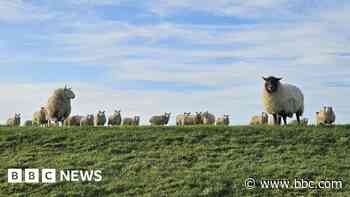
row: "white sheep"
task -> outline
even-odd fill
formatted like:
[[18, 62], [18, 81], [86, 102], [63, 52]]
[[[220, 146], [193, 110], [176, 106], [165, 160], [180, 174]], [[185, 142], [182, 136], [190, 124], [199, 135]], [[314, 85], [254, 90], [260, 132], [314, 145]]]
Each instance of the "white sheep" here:
[[7, 125], [13, 127], [15, 127], [20, 126], [21, 122], [21, 115], [20, 113], [16, 113], [15, 112], [14, 117], [8, 119], [7, 121]]
[[108, 118], [108, 126], [116, 126], [121, 125], [122, 120], [121, 115], [121, 110], [115, 110], [112, 115], [111, 114]]
[[149, 121], [150, 122], [152, 126], [159, 125], [167, 125], [169, 121], [171, 113], [163, 113], [165, 114], [161, 115], [152, 116]]
[[262, 114], [260, 115], [256, 115], [251, 118], [250, 125], [261, 125], [268, 124], [268, 114], [266, 112], [262, 112]]
[[54, 91], [53, 95], [49, 97], [48, 102], [46, 109], [47, 109], [48, 115], [49, 120], [55, 123], [61, 123], [62, 126], [64, 121], [70, 115], [71, 111], [71, 99], [75, 99], [75, 95], [73, 91], [65, 86], [64, 88], [61, 88]]
[[32, 121], [33, 125], [40, 126], [44, 126], [42, 127], [48, 126], [48, 122], [47, 115], [48, 115], [47, 110], [43, 107], [41, 107], [40, 111], [38, 111], [33, 114]]
[[80, 126], [94, 126], [94, 115], [92, 114], [88, 114], [87, 116], [83, 117], [80, 121]]
[[332, 107], [322, 107], [324, 108], [319, 111], [321, 112], [316, 112], [316, 117], [317, 125], [322, 125], [322, 124], [326, 125], [330, 125], [335, 122], [336, 116], [334, 111]]
[[106, 124], [107, 120], [105, 113], [105, 111], [98, 111], [98, 113], [96, 114], [94, 122], [95, 126], [104, 126]]
[[282, 82], [279, 81], [283, 78], [278, 78], [271, 76], [267, 78], [263, 77], [265, 84], [263, 90], [262, 98], [265, 109], [268, 113], [273, 115], [274, 123], [280, 125], [282, 116], [285, 126], [287, 123], [287, 117], [292, 117], [295, 112], [298, 123], [300, 124], [300, 116], [302, 116], [304, 112], [304, 96], [301, 90], [297, 87], [293, 85], [280, 83]]
[[138, 126], [140, 122], [140, 116], [136, 116], [132, 117], [127, 117], [123, 118], [123, 125], [126, 126]]
[[195, 123], [196, 116], [195, 115], [191, 115], [191, 113], [190, 112], [186, 113], [186, 111], [184, 114], [180, 114], [176, 116], [176, 125], [183, 125], [181, 126], [188, 125], [194, 125]]
[[223, 117], [218, 117], [216, 121], [216, 125], [229, 125], [229, 115], [225, 115], [227, 114], [223, 115]]
[[215, 116], [207, 111], [201, 114], [203, 124], [207, 125], [211, 125], [215, 124]]

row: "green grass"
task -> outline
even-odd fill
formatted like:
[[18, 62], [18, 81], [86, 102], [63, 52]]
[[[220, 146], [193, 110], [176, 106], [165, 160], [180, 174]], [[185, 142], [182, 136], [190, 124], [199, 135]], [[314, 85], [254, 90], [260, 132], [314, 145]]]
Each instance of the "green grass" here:
[[[115, 128], [0, 128], [0, 196], [55, 196], [60, 197], [69, 196], [221, 196], [350, 196], [350, 126], [339, 126], [331, 128], [303, 127], [206, 127], [139, 127]], [[67, 169], [102, 169], [103, 182], [81, 183], [61, 182], [53, 184], [7, 184], [7, 168], [44, 168]], [[302, 178], [315, 181], [323, 179], [343, 180], [343, 190], [299, 190], [291, 189], [271, 190], [263, 189], [247, 190], [244, 186], [244, 180], [249, 177], [272, 179], [287, 179]]]

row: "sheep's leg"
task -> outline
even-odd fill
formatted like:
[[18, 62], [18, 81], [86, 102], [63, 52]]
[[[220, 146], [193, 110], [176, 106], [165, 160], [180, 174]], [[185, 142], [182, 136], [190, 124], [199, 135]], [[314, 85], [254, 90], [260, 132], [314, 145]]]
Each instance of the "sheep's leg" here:
[[287, 125], [287, 116], [285, 115], [282, 116], [283, 118], [284, 125]]
[[299, 125], [300, 125], [300, 113], [297, 112], [296, 114], [296, 118]]

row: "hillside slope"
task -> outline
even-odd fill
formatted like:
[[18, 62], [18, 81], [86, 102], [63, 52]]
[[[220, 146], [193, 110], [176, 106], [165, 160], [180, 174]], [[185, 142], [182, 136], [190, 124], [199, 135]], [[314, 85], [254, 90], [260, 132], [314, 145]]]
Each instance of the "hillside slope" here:
[[[350, 196], [350, 188], [347, 183], [350, 179], [350, 126], [338, 126], [334, 128], [262, 127], [167, 127], [109, 128], [0, 128], [0, 196], [115, 196], [294, 196], [298, 195], [323, 196]], [[7, 168], [28, 168], [87, 169], [102, 170], [103, 182], [78, 183], [64, 182], [52, 184], [7, 184]], [[252, 177], [258, 179], [285, 179], [294, 180], [294, 178], [312, 180], [343, 180], [343, 189], [306, 190], [294, 189], [257, 189], [249, 190], [244, 187], [245, 179]]]

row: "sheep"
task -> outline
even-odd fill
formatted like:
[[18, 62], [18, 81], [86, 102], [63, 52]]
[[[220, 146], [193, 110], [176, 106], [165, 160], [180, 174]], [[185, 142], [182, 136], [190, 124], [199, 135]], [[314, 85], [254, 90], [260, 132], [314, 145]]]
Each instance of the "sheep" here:
[[47, 109], [46, 111], [45, 107], [41, 107], [40, 111], [38, 111], [33, 114], [32, 121], [33, 125], [40, 126], [48, 126], [47, 113]]
[[159, 125], [167, 125], [169, 121], [171, 113], [166, 113], [168, 112], [164, 113], [165, 114], [161, 115], [152, 116], [150, 120], [148, 121], [150, 122], [152, 126]]
[[33, 125], [32, 120], [27, 120], [24, 122], [24, 126], [29, 127]]
[[88, 114], [87, 116], [82, 118], [80, 121], [80, 126], [94, 126], [94, 115], [92, 114]]
[[120, 110], [115, 110], [113, 114], [108, 117], [108, 126], [114, 126], [121, 125], [122, 120]]
[[98, 111], [98, 112], [95, 117], [94, 121], [94, 125], [97, 126], [104, 126], [106, 124], [107, 120], [105, 113], [105, 111]]
[[53, 95], [49, 97], [47, 107], [48, 117], [51, 122], [57, 123], [61, 123], [62, 126], [64, 121], [64, 120], [69, 117], [69, 116], [71, 112], [71, 100], [75, 98], [75, 95], [71, 88], [67, 88], [67, 86], [63, 87], [65, 88], [60, 88], [54, 91]]
[[[305, 126], [307, 126], [309, 121], [309, 119], [307, 118], [302, 118], [300, 121], [300, 125]], [[290, 122], [289, 125], [298, 125], [298, 121], [296, 120], [294, 120]]]
[[266, 112], [262, 112], [262, 114], [260, 115], [256, 115], [251, 118], [250, 125], [261, 125], [268, 124], [268, 114]]
[[203, 124], [207, 125], [211, 125], [215, 124], [215, 116], [207, 111], [203, 113], [202, 112], [202, 116], [201, 114]]
[[125, 117], [123, 120], [123, 125], [126, 126], [126, 125], [133, 126], [138, 126], [140, 122], [140, 118], [139, 116], [135, 116], [133, 117]]
[[216, 125], [229, 125], [229, 115], [223, 115], [223, 117], [218, 117], [216, 121]]
[[330, 125], [335, 122], [336, 116], [334, 111], [332, 107], [322, 107], [324, 108], [319, 111], [321, 112], [316, 112], [316, 124], [319, 125]]
[[80, 123], [83, 118], [83, 116], [75, 115], [76, 116], [71, 116], [67, 118], [64, 122], [64, 125], [67, 126], [80, 126]]
[[263, 79], [265, 82], [263, 90], [262, 99], [265, 109], [268, 113], [273, 115], [274, 123], [280, 125], [281, 123], [281, 118], [282, 116], [285, 126], [287, 123], [287, 117], [292, 117], [295, 112], [298, 124], [300, 124], [300, 116], [302, 116], [304, 112], [304, 96], [301, 90], [297, 87], [293, 85], [287, 84], [283, 84], [279, 81], [283, 78], [278, 78], [271, 76], [266, 78], [264, 76]]
[[19, 113], [15, 113], [14, 117], [8, 119], [7, 122], [7, 126], [15, 127], [20, 126], [21, 120], [21, 114]]
[[191, 115], [191, 113], [190, 112], [186, 113], [186, 112], [183, 114], [177, 115], [176, 118], [176, 125], [183, 125], [181, 126], [186, 125], [193, 125], [197, 122], [195, 122], [196, 115]]

